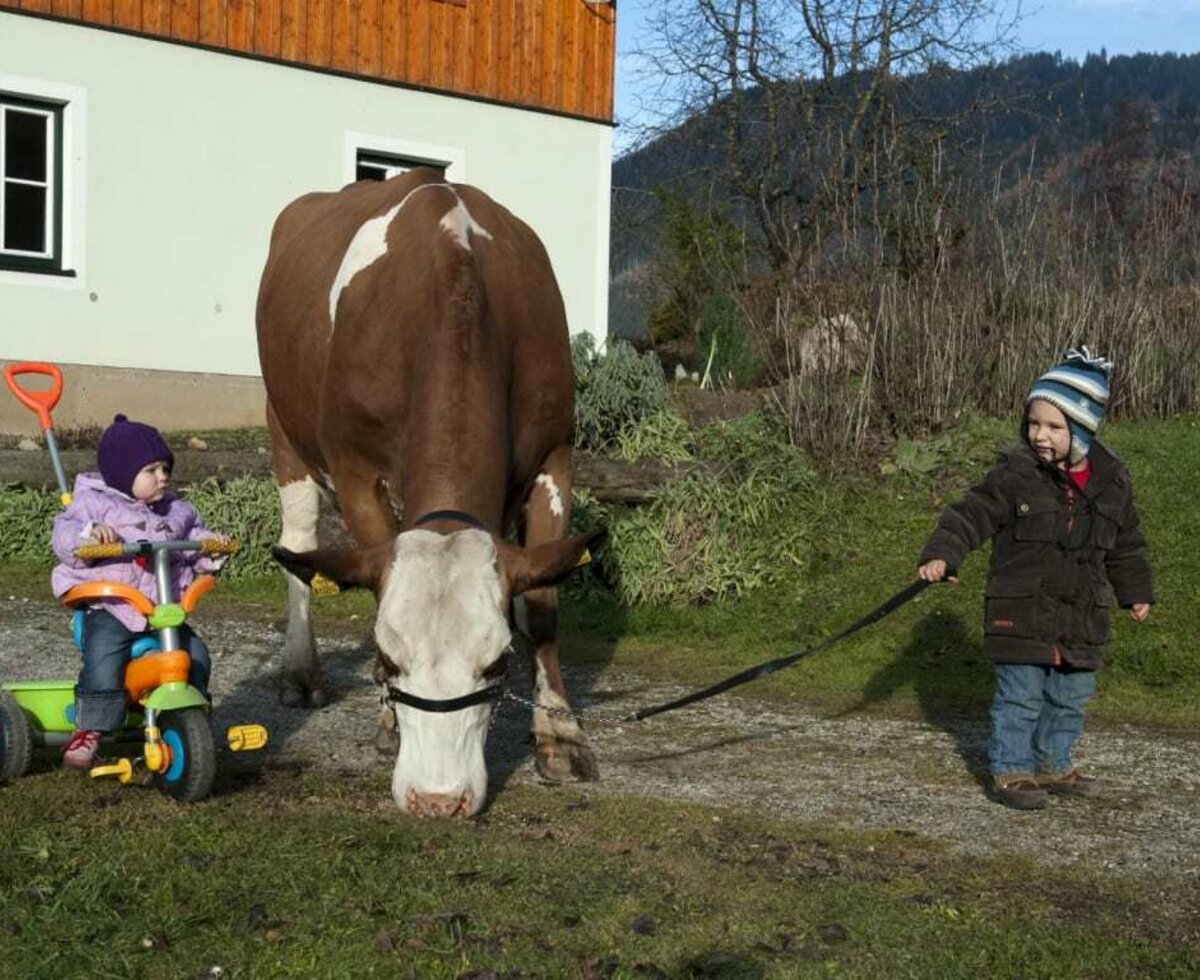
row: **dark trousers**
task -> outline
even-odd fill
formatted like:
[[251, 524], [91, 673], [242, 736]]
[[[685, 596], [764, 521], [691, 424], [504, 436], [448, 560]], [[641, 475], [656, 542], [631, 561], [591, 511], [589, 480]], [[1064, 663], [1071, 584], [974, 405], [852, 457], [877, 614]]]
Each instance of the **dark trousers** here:
[[[123, 685], [126, 665], [130, 661], [131, 646], [140, 637], [154, 633], [136, 633], [128, 629], [107, 610], [97, 607], [86, 609], [83, 627], [83, 664], [76, 687], [76, 726], [78, 730], [112, 731], [123, 726], [126, 713], [126, 696]], [[186, 625], [179, 628], [181, 648], [187, 651], [191, 659], [188, 681], [206, 696], [211, 667], [209, 652], [201, 638]]]

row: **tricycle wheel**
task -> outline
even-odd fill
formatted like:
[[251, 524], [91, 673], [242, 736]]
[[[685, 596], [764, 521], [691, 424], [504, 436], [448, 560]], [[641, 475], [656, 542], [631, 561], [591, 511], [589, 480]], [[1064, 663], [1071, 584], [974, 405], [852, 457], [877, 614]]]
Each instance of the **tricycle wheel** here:
[[199, 708], [188, 708], [180, 710], [165, 712], [160, 716], [160, 729], [162, 740], [170, 750], [170, 764], [164, 772], [154, 773], [153, 780], [159, 790], [181, 802], [194, 802], [209, 796], [215, 776], [215, 746], [207, 712]]
[[12, 696], [7, 691], [0, 691], [0, 782], [23, 776], [31, 764], [33, 747], [31, 727], [28, 718]]

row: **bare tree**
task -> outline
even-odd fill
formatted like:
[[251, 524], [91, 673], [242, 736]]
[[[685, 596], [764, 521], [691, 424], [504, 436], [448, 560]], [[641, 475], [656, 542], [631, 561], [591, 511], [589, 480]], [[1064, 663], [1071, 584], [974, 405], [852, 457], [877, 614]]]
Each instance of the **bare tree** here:
[[838, 233], [849, 234], [860, 224], [858, 210], [880, 207], [881, 196], [922, 156], [929, 161], [949, 127], [948, 112], [922, 103], [916, 81], [942, 70], [959, 70], [987, 63], [1012, 47], [1013, 32], [1022, 15], [1020, 0], [657, 0], [650, 18], [652, 40], [638, 53], [644, 73], [658, 82], [648, 102], [658, 132], [691, 119], [695, 137], [706, 141], [710, 172], [756, 229], [767, 260], [777, 273], [793, 270]]

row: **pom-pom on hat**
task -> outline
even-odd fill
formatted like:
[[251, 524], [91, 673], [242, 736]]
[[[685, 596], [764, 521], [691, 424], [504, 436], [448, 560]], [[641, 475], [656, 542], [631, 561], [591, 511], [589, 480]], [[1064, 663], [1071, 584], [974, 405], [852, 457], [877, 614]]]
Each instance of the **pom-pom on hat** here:
[[139, 471], [148, 464], [159, 461], [165, 462], [169, 468], [173, 468], [174, 456], [157, 429], [147, 424], [131, 421], [123, 414], [116, 414], [112, 424], [104, 431], [99, 442], [97, 452], [99, 470], [106, 484], [128, 496], [132, 496], [132, 485]]
[[1090, 448], [1091, 437], [1097, 432], [1102, 422], [1110, 391], [1109, 381], [1112, 365], [1110, 361], [1094, 355], [1085, 347], [1067, 350], [1063, 362], [1038, 377], [1026, 396], [1026, 405], [1036, 399], [1044, 400], [1060, 409], [1066, 417], [1071, 436], [1069, 458], [1070, 464], [1078, 464], [1085, 458]]

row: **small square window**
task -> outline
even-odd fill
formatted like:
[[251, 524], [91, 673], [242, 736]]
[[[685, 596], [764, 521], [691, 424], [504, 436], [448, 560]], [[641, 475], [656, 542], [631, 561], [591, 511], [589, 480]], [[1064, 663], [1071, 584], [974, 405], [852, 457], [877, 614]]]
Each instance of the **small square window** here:
[[413, 158], [359, 149], [356, 154], [355, 179], [384, 181], [419, 167], [427, 167], [435, 170], [444, 177], [447, 166], [447, 162]]
[[63, 105], [0, 93], [0, 269], [70, 275], [62, 269], [62, 133]]

